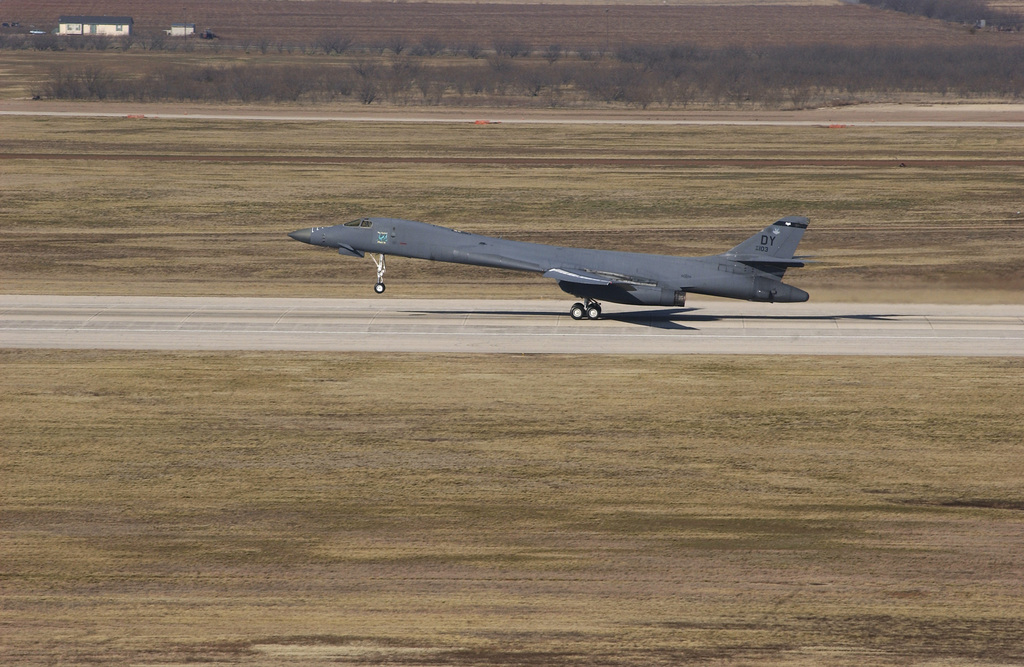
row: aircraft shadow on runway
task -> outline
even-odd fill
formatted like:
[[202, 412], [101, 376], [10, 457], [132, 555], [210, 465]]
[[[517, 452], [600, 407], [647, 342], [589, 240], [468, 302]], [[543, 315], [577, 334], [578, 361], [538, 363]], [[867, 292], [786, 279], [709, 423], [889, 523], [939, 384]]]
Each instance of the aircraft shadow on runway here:
[[619, 313], [604, 313], [601, 318], [610, 320], [668, 329], [685, 329], [696, 330], [697, 326], [684, 326], [684, 322], [693, 324], [739, 320], [750, 321], [771, 321], [804, 322], [842, 320], [881, 321], [891, 321], [902, 316], [895, 314], [820, 315], [816, 316], [796, 315], [750, 315], [746, 314], [724, 315], [717, 315], [710, 313], [701, 313], [699, 308], [671, 308], [649, 311], [635, 311]]
[[[806, 322], [838, 320], [891, 321], [902, 316], [895, 314], [866, 314], [805, 316], [797, 315], [749, 315], [745, 314], [721, 315], [700, 312], [701, 308], [667, 308], [653, 310], [618, 312], [605, 312], [600, 319], [667, 330], [699, 330], [699, 323], [724, 322], [733, 320]], [[406, 312], [412, 315], [476, 315], [542, 317], [559, 316], [564, 314], [538, 310], [418, 310]]]
[[[695, 327], [685, 326], [676, 321], [677, 316], [695, 309], [675, 308], [661, 310], [628, 312], [622, 313], [604, 313], [600, 319], [665, 329], [694, 330]], [[567, 313], [547, 311], [509, 310], [467, 310], [463, 311], [453, 310], [421, 311], [407, 311], [412, 315], [424, 315], [428, 314], [514, 316], [553, 317], [569, 317]]]

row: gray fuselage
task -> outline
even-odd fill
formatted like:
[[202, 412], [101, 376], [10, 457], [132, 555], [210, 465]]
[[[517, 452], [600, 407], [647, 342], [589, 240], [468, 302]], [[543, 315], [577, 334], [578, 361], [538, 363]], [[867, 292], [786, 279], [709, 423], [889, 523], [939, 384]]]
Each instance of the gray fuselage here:
[[[727, 254], [699, 257], [685, 257], [554, 246], [488, 237], [415, 221], [390, 218], [365, 218], [340, 225], [310, 229], [308, 243], [339, 249], [339, 253], [359, 256], [369, 253], [541, 273], [556, 279], [563, 290], [581, 298], [644, 305], [682, 305], [687, 292], [758, 301], [794, 302], [808, 300], [807, 292], [780, 282], [782, 271], [770, 266], [759, 268], [756, 262], [733, 260]], [[607, 279], [607, 284], [577, 279], [573, 272]], [[575, 277], [564, 280], [559, 274]]]

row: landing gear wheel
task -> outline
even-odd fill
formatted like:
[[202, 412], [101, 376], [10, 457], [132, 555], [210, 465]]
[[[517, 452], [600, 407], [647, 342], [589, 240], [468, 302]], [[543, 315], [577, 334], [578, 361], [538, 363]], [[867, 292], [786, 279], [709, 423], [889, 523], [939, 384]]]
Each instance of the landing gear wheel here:
[[575, 303], [570, 309], [570, 316], [575, 320], [583, 320], [586, 316], [586, 310], [582, 303]]
[[586, 315], [588, 319], [592, 320], [596, 320], [600, 318], [601, 314], [601, 309], [600, 305], [596, 303], [592, 303], [586, 307]]
[[386, 287], [384, 283], [383, 282], [379, 282], [374, 285], [374, 290], [377, 294], [381, 294], [385, 292]]

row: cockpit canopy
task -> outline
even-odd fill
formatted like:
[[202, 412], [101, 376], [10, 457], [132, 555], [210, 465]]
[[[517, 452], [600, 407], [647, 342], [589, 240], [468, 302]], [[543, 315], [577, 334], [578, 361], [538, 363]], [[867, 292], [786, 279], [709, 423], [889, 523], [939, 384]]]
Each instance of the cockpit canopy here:
[[369, 228], [373, 226], [372, 221], [368, 218], [362, 218], [345, 223], [344, 222], [344, 226], [351, 227], [358, 227]]

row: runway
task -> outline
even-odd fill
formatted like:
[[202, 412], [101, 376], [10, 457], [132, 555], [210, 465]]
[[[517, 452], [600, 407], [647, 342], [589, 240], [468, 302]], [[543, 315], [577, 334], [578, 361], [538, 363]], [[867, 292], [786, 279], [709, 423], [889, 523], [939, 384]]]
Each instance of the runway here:
[[821, 355], [1024, 356], [1024, 306], [916, 305], [829, 303], [767, 304], [718, 300], [694, 301], [685, 308], [637, 308], [607, 303], [601, 321], [575, 321], [568, 317], [568, 301], [455, 300], [379, 298], [375, 299], [285, 299], [190, 297], [81, 297], [38, 295], [0, 295], [0, 348], [176, 350], [234, 350], [413, 353], [704, 354]]

